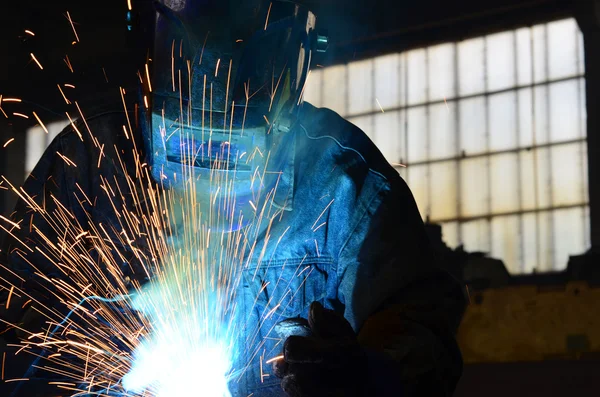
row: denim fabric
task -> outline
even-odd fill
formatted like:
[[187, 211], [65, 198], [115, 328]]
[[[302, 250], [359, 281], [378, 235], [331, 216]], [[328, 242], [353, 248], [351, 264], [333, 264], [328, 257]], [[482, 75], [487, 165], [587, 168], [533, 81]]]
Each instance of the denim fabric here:
[[[281, 353], [282, 341], [273, 331], [274, 324], [283, 319], [306, 315], [311, 302], [316, 301], [343, 314], [358, 333], [367, 317], [390, 301], [415, 303], [402, 289], [425, 279], [435, 272], [421, 219], [412, 195], [406, 184], [362, 131], [331, 111], [304, 104], [300, 125], [289, 135], [290, 147], [295, 147], [293, 168], [280, 183], [276, 204], [283, 212], [271, 227], [265, 250], [255, 250], [243, 275], [238, 296], [240, 308], [240, 345], [236, 368], [245, 368], [244, 373], [230, 383], [235, 397], [283, 396], [279, 381], [265, 362]], [[98, 169], [98, 152], [85, 126], [79, 125], [79, 134], [70, 127], [59, 135], [49, 148], [25, 185], [25, 191], [47, 199], [47, 205], [53, 206], [52, 195], [70, 207], [82, 225], [103, 223], [110, 234], [110, 224], [119, 229], [111, 204], [101, 186], [101, 175], [119, 175], [120, 164], [116, 158], [107, 154]], [[87, 118], [87, 123], [100, 145], [122, 147], [122, 161], [132, 165], [132, 144], [123, 136], [123, 127], [127, 122], [124, 112], [110, 112]], [[22, 274], [32, 271], [13, 248], [18, 245], [9, 240], [2, 251], [0, 259]], [[43, 221], [19, 202], [14, 218], [29, 221], [31, 216], [36, 225], [43, 228]], [[24, 241], [34, 243], [37, 237], [25, 226], [17, 235]], [[78, 203], [72, 193], [82, 190], [91, 202]], [[71, 159], [78, 167], [69, 166], [58, 156], [57, 151]], [[43, 267], [44, 257], [30, 256], [31, 261]], [[258, 237], [259, 245], [265, 243], [266, 233]], [[433, 292], [441, 285], [424, 285]], [[47, 226], [44, 233], [53, 234]], [[436, 294], [429, 298], [435, 304]], [[90, 213], [89, 220], [83, 209]]]

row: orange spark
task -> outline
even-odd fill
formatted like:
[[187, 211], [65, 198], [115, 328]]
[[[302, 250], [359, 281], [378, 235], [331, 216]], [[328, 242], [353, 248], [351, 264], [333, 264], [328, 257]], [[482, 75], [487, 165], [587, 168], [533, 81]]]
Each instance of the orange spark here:
[[33, 114], [36, 119], [38, 122], [38, 123], [42, 128], [45, 132], [47, 134], [49, 133], [46, 127], [39, 117], [36, 113], [37, 112], [33, 111]]
[[268, 364], [272, 363], [272, 362], [280, 360], [284, 358], [284, 355], [278, 355], [280, 356], [276, 356], [266, 361], [265, 363]]
[[75, 86], [72, 84], [65, 83], [64, 86], [69, 88], [73, 88], [74, 90]]
[[4, 98], [3, 97], [2, 102], [20, 102], [18, 103], [22, 102], [22, 100], [18, 98]]
[[14, 112], [13, 111], [13, 115], [16, 116], [21, 117], [26, 119], [30, 118], [28, 116], [22, 113]]
[[70, 104], [71, 103], [66, 96], [61, 88], [59, 84], [57, 84], [57, 86], [66, 103], [66, 104]]
[[25, 33], [31, 35], [31, 36], [35, 36], [35, 34], [30, 30], [25, 30]]
[[7, 299], [5, 307], [7, 311], [9, 309], [10, 303], [12, 296], [12, 295], [14, 291], [14, 286], [15, 285], [11, 286]]
[[378, 99], [376, 97], [376, 101], [378, 105], [382, 112], [383, 114], [384, 112], [384, 110], [380, 103]]
[[[72, 20], [70, 16], [70, 14], [67, 10], [67, 16], [72, 28], [75, 35], [76, 41], [78, 42], [80, 41], [75, 28]], [[74, 44], [74, 43], [75, 42], [71, 43]]]
[[149, 74], [149, 70], [148, 63], [146, 63], [145, 66], [145, 70], [148, 83], [149, 91], [152, 92], [151, 80]]
[[270, 3], [266, 19], [264, 27], [264, 30], [266, 30], [268, 25], [268, 21], [270, 16], [270, 12], [272, 7], [272, 3]]
[[215, 71], [215, 77], [217, 77], [218, 73], [218, 71], [221, 59], [219, 58], [217, 61]]
[[64, 160], [67, 165], [72, 166], [70, 165], [77, 167], [77, 165], [67, 157], [62, 154], [61, 153], [57, 151], [56, 153]]
[[63, 58], [63, 60], [67, 66], [68, 68], [71, 72], [72, 73], [74, 72], [73, 68], [69, 59], [68, 55], [67, 54], [64, 60]]
[[30, 53], [31, 58], [32, 58], [41, 70], [43, 70], [43, 66], [41, 64], [37, 59], [33, 53]]
[[132, 9], [132, 7], [131, 0], [127, 0], [127, 2], [128, 10], [131, 11]]

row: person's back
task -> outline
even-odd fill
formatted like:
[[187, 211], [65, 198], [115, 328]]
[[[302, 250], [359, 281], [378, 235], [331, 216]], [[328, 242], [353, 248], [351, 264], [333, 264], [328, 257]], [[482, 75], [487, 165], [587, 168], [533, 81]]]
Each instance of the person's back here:
[[[228, 326], [236, 332], [236, 356], [228, 385], [235, 396], [268, 396], [286, 393], [296, 396], [314, 395], [316, 390], [335, 389], [345, 395], [398, 395], [400, 389], [425, 395], [451, 393], [460, 374], [461, 362], [453, 337], [464, 302], [460, 287], [434, 265], [420, 216], [409, 189], [365, 134], [333, 112], [306, 104], [299, 107], [307, 65], [305, 61], [295, 83], [290, 74], [280, 80], [283, 87], [268, 99], [268, 116], [235, 102], [224, 103], [227, 113], [205, 99], [214, 93], [221, 100], [233, 100], [225, 89], [219, 97], [218, 80], [207, 85], [207, 73], [188, 79], [194, 89], [187, 98], [180, 79], [176, 88], [172, 75], [159, 75], [152, 93], [153, 103], [146, 112], [113, 111], [91, 115], [57, 136], [23, 188], [30, 195], [19, 202], [12, 219], [22, 226], [14, 229], [1, 253], [0, 262], [10, 269], [6, 277], [57, 313], [65, 314], [74, 305], [64, 291], [98, 289], [116, 295], [138, 290], [155, 276], [148, 268], [158, 269], [170, 252], [178, 249], [176, 228], [196, 221], [193, 215], [198, 203], [184, 204], [180, 220], [161, 201], [181, 195], [195, 198], [203, 209], [214, 208], [219, 192], [228, 188], [229, 174], [242, 190], [223, 202], [225, 208], [243, 209], [244, 218], [232, 213], [228, 230], [222, 219], [197, 224], [208, 229], [213, 246], [224, 239], [228, 250], [235, 245], [238, 271], [232, 282], [236, 286], [235, 299], [222, 310], [236, 313]], [[290, 319], [313, 318], [318, 311], [312, 303], [319, 302], [329, 314], [337, 314], [349, 332], [340, 343], [332, 336], [338, 362], [292, 364], [271, 371], [269, 363], [289, 362], [295, 351], [279, 325]], [[103, 319], [99, 310], [91, 317], [117, 334], [106, 344], [134, 358], [142, 329], [136, 329], [137, 319], [123, 329]], [[171, 32], [157, 41], [156, 71], [174, 55]], [[210, 46], [196, 53], [218, 76], [226, 75], [227, 64], [209, 52]], [[59, 259], [67, 246], [86, 251], [83, 261], [66, 262], [44, 255], [53, 244]], [[287, 28], [285, 13], [269, 9], [273, 29]], [[249, 78], [255, 71], [246, 57], [238, 74]], [[28, 326], [38, 333], [46, 319], [33, 316]], [[161, 379], [157, 373], [137, 386], [154, 388]], [[110, 374], [117, 390], [128, 368]], [[163, 24], [181, 14], [162, 9]], [[66, 265], [84, 267], [89, 274], [82, 278], [72, 276], [77, 270]], [[203, 154], [190, 162], [182, 147]], [[323, 338], [312, 320], [310, 340]], [[189, 235], [195, 231], [184, 230], [185, 241], [205, 241]], [[252, 79], [240, 83], [247, 98]], [[216, 171], [225, 176], [223, 183], [212, 183]], [[196, 178], [185, 177], [190, 164], [197, 171]], [[141, 364], [129, 358], [123, 366], [135, 368]], [[44, 211], [35, 210], [26, 200], [34, 200]], [[306, 17], [310, 27], [315, 18], [291, 8]], [[87, 373], [77, 383], [89, 386]], [[163, 245], [155, 247], [156, 236], [147, 237], [155, 232]], [[54, 381], [66, 381], [59, 371]], [[22, 313], [11, 313], [15, 322]], [[35, 395], [22, 389], [19, 395]], [[278, 357], [286, 345], [283, 361]], [[219, 274], [216, 281], [228, 280]]]

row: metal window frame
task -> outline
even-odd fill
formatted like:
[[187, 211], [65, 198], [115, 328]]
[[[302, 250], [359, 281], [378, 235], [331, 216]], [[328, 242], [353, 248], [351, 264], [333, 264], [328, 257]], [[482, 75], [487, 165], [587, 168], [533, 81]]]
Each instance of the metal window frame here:
[[[387, 108], [385, 112], [397, 112], [399, 119], [404, 113], [404, 152], [406, 157], [398, 160], [408, 168], [394, 167], [400, 171], [405, 171], [408, 180], [412, 165], [427, 166], [426, 174], [427, 182], [426, 192], [428, 199], [425, 216], [428, 220], [431, 212], [432, 179], [430, 173], [430, 164], [453, 161], [456, 167], [457, 188], [456, 195], [456, 217], [445, 219], [430, 219], [441, 224], [454, 222], [458, 225], [457, 230], [459, 244], [464, 244], [463, 225], [468, 222], [487, 219], [488, 249], [492, 250], [492, 218], [511, 216], [519, 216], [519, 232], [522, 237], [525, 229], [523, 215], [533, 213], [536, 217], [536, 262], [534, 267], [556, 269], [558, 265], [554, 251], [553, 211], [570, 208], [589, 208], [589, 200], [569, 205], [555, 205], [551, 186], [553, 177], [550, 171], [546, 184], [551, 205], [543, 207], [539, 203], [537, 157], [538, 150], [576, 143], [585, 147], [584, 123], [578, 121], [579, 138], [560, 141], [550, 141], [550, 96], [545, 94], [546, 120], [548, 138], [545, 143], [536, 143], [539, 133], [535, 118], [536, 95], [535, 88], [546, 87], [569, 81], [577, 81], [578, 109], [585, 111], [580, 99], [585, 83], [586, 73], [577, 73], [573, 75], [550, 79], [549, 69], [548, 24], [555, 21], [549, 21], [529, 27], [530, 37], [531, 82], [527, 84], [518, 84], [519, 61], [517, 47], [517, 29], [510, 29], [505, 32], [512, 32], [514, 60], [513, 64], [515, 82], [513, 86], [495, 90], [489, 90], [487, 56], [489, 35], [483, 35], [483, 53], [484, 91], [466, 95], [459, 95], [460, 80], [458, 70], [459, 60], [458, 41], [450, 41], [453, 45], [454, 78], [453, 97], [437, 100], [430, 100], [429, 73], [429, 50], [432, 46], [425, 47], [425, 102], [408, 104], [408, 84], [410, 73], [405, 57], [398, 52], [399, 94], [404, 90], [404, 99], [401, 106]], [[424, 106], [426, 114], [424, 135], [427, 154], [430, 153], [431, 136], [429, 110], [431, 106], [446, 103], [455, 103], [474, 98], [485, 98], [485, 152], [411, 162], [410, 154], [406, 152], [408, 145], [408, 121], [407, 110]], [[485, 158], [488, 181], [491, 176], [491, 157], [507, 153], [520, 153], [527, 150], [532, 150], [534, 154], [535, 205], [533, 209], [524, 209], [523, 202], [522, 184], [519, 177], [517, 185], [519, 206], [517, 210], [506, 212], [492, 212], [492, 185], [488, 184], [486, 198], [487, 213], [476, 216], [464, 216], [461, 211], [461, 187], [463, 179], [460, 166], [462, 161], [474, 158]], [[519, 95], [516, 95], [517, 104], [514, 131], [517, 136], [517, 147], [503, 150], [490, 150], [490, 133], [489, 96], [512, 92], [516, 93], [524, 89], [531, 89], [533, 141], [531, 145], [524, 147], [518, 145], [520, 134]], [[543, 26], [544, 42], [544, 81], [535, 81], [535, 50], [533, 32], [534, 26]], [[542, 258], [540, 214], [551, 213], [547, 245], [550, 250], [548, 263]], [[349, 95], [345, 100], [345, 112], [342, 116], [350, 120], [356, 118], [370, 116], [372, 130], [376, 122], [375, 117], [382, 112], [375, 108], [371, 111], [349, 114]], [[526, 270], [524, 239], [519, 237], [520, 263], [513, 264], [515, 269]], [[456, 111], [454, 128], [456, 147], [456, 153], [460, 153], [460, 112]], [[586, 164], [581, 167], [582, 182], [582, 197], [586, 198], [585, 191], [589, 181], [584, 177]], [[374, 99], [376, 69], [374, 61], [370, 71]], [[580, 47], [579, 35], [575, 35], [577, 58], [573, 61], [579, 66]], [[345, 74], [345, 83], [349, 85], [348, 63], [346, 63]], [[552, 156], [548, 154], [547, 159], [549, 170], [552, 165]], [[517, 156], [517, 160], [521, 165], [521, 156]], [[373, 137], [378, 133], [373, 130]]]

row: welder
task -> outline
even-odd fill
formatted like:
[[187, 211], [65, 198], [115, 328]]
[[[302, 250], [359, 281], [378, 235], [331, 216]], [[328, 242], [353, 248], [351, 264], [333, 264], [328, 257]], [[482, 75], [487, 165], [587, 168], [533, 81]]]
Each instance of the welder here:
[[[164, 146], [165, 128], [181, 119], [204, 120], [210, 97], [210, 138], [212, 147], [230, 146], [230, 151], [256, 148], [270, 156], [256, 156], [247, 167], [235, 170], [237, 207], [247, 211], [253, 193], [251, 179], [257, 167], [263, 172], [265, 189], [276, 187], [272, 204], [281, 210], [281, 217], [268, 232], [281, 240], [262, 257], [270, 258], [266, 267], [257, 254], [251, 256], [247, 270], [253, 277], [243, 277], [240, 286], [241, 317], [246, 320], [240, 340], [245, 341], [237, 361], [247, 369], [229, 388], [234, 396], [451, 396], [463, 368], [454, 336], [464, 305], [464, 293], [459, 283], [436, 265], [419, 212], [409, 188], [368, 137], [358, 128], [330, 110], [317, 108], [301, 100], [314, 51], [325, 50], [326, 38], [319, 32], [317, 18], [305, 5], [292, 1], [236, 0], [165, 0], [154, 4], [154, 46], [148, 61], [153, 86], [143, 83], [139, 96], [150, 105], [138, 107], [136, 137], [154, 179], [167, 189], [179, 190], [182, 179], [174, 177], [181, 168], [180, 145], [190, 143], [175, 140]], [[23, 189], [40, 199], [54, 197], [72, 210], [82, 223], [118, 224], [98, 180], [100, 175], [119, 174], [116, 157], [98, 163], [92, 140], [69, 127], [50, 145]], [[87, 126], [106, 147], [131, 147], [122, 127], [128, 123], [124, 110], [112, 110], [86, 116]], [[33, 254], [25, 262], [10, 237], [2, 250], [0, 261], [20, 274], [33, 273], [28, 264], [45, 258]], [[197, 127], [194, 150], [208, 147], [208, 129]], [[39, 237], [26, 226], [13, 232], [23, 241], [36, 241]], [[273, 361], [273, 373], [266, 377], [265, 354], [254, 354], [259, 351], [283, 356]], [[21, 200], [12, 218], [16, 219], [35, 217]], [[84, 208], [71, 195], [81, 189], [94, 205]], [[208, 172], [213, 158], [191, 164], [199, 175]], [[208, 187], [198, 177], [197, 196], [202, 201]], [[51, 237], [53, 233], [40, 219], [35, 224]], [[57, 152], [78, 164], [67, 168]], [[304, 277], [297, 277], [299, 267], [308, 268]], [[265, 320], [263, 313], [273, 310], [274, 315]], [[46, 205], [51, 207], [56, 201], [48, 199]], [[248, 337], [256, 329], [258, 338]]]

